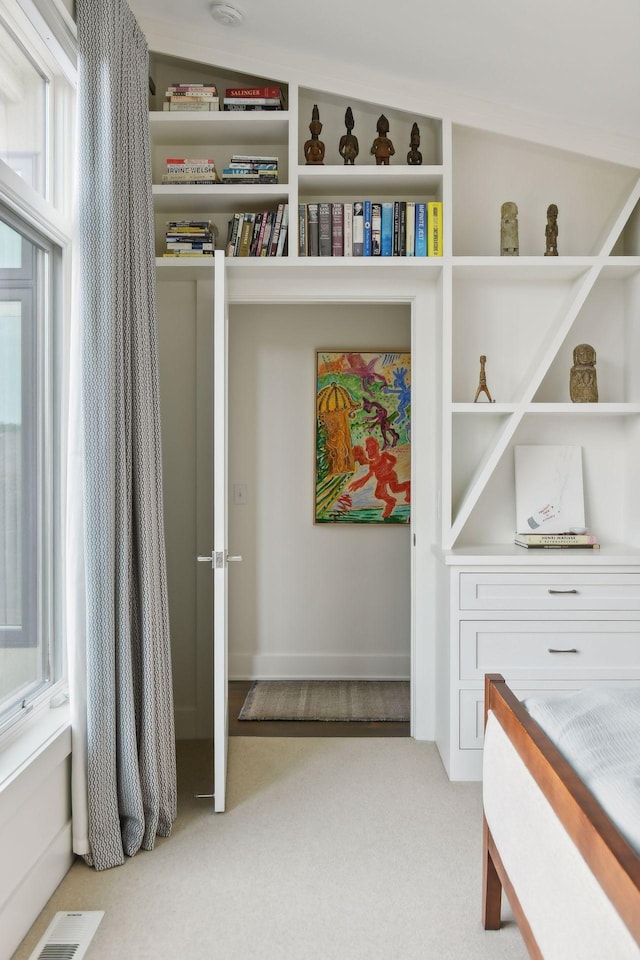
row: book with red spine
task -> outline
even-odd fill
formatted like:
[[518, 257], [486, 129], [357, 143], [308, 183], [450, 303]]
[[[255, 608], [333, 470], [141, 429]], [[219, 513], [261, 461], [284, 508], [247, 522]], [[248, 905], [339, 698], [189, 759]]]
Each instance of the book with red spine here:
[[225, 93], [225, 98], [260, 98], [267, 99], [271, 98], [278, 99], [282, 99], [282, 91], [280, 87], [276, 86], [258, 86], [256, 87], [240, 87], [226, 88]]

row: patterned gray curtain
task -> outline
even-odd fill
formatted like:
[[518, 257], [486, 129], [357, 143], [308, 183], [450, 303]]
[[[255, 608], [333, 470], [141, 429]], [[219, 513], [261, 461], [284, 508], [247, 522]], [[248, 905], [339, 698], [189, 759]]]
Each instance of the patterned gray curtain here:
[[152, 850], [156, 836], [168, 836], [176, 814], [175, 745], [163, 520], [153, 222], [148, 125], [148, 50], [144, 37], [125, 0], [77, 0], [79, 64], [78, 135], [79, 139], [77, 315], [83, 510], [83, 641], [86, 672], [79, 685], [86, 685], [86, 753], [78, 758], [78, 768], [86, 779], [86, 837], [79, 852], [99, 870], [118, 865], [141, 848]]

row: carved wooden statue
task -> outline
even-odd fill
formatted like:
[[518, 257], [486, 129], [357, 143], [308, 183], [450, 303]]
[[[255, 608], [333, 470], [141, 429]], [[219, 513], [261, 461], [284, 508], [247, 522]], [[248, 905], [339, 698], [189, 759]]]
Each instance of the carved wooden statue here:
[[422, 165], [422, 155], [418, 148], [420, 145], [420, 133], [418, 125], [414, 122], [411, 130], [410, 139], [410, 149], [407, 155], [407, 164], [412, 165]]
[[558, 207], [554, 204], [550, 204], [547, 210], [547, 224], [545, 229], [546, 247], [545, 256], [558, 256], [557, 240], [558, 234], [557, 215], [558, 217]]
[[573, 349], [573, 364], [570, 374], [570, 400], [575, 403], [598, 402], [597, 374], [595, 369], [596, 359], [596, 352], [590, 344], [580, 344]]
[[513, 202], [504, 202], [501, 207], [501, 241], [500, 252], [501, 256], [519, 256], [518, 220], [518, 210], [517, 205]]
[[370, 153], [376, 156], [376, 165], [389, 165], [389, 158], [395, 154], [395, 150], [392, 142], [387, 135], [389, 131], [389, 122], [385, 116], [381, 115], [377, 122], [377, 128], [378, 136], [374, 141], [371, 148]]
[[485, 355], [480, 355], [480, 369], [479, 384], [474, 399], [474, 403], [478, 401], [480, 394], [484, 392], [490, 403], [494, 402], [488, 389], [487, 384], [485, 368], [486, 360], [487, 359]]
[[325, 146], [323, 142], [319, 140], [319, 135], [322, 130], [322, 125], [320, 121], [318, 106], [314, 105], [312, 112], [312, 119], [309, 125], [309, 129], [311, 133], [311, 139], [304, 144], [304, 152], [305, 160], [307, 165], [324, 165]]
[[345, 114], [345, 125], [347, 130], [346, 134], [341, 137], [339, 144], [339, 153], [343, 158], [345, 166], [348, 164], [353, 165], [356, 158], [359, 152], [359, 146], [357, 138], [352, 133], [354, 126], [354, 120], [351, 107], [348, 107]]

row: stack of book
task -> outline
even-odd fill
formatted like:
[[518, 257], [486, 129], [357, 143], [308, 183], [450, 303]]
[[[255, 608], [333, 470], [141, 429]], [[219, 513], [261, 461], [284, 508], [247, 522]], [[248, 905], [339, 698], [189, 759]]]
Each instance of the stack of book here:
[[299, 205], [298, 256], [391, 257], [405, 256], [409, 257], [442, 256], [442, 203], [438, 201], [423, 202], [399, 201], [380, 202], [365, 200], [349, 202], [319, 202]]
[[569, 533], [547, 534], [527, 533], [521, 534], [517, 533], [514, 540], [515, 544], [526, 548], [541, 549], [557, 549], [576, 548], [599, 549], [599, 544], [596, 536], [588, 534], [575, 534]]
[[169, 257], [192, 257], [213, 256], [215, 245], [215, 237], [216, 229], [210, 221], [180, 220], [167, 222], [166, 239], [166, 251], [162, 256]]
[[233, 155], [228, 166], [222, 170], [222, 182], [230, 184], [278, 184], [278, 157], [268, 156]]
[[283, 110], [285, 107], [283, 90], [278, 86], [259, 86], [255, 87], [241, 86], [226, 89], [223, 107], [225, 111], [244, 111]]
[[200, 184], [209, 185], [219, 183], [220, 179], [216, 171], [214, 159], [194, 158], [166, 158], [166, 173], [162, 175], [162, 184]]
[[236, 213], [229, 222], [227, 240], [225, 248], [227, 256], [246, 257], [260, 257], [283, 256], [287, 253], [288, 214], [288, 204], [280, 203], [276, 211]]
[[219, 99], [216, 86], [211, 84], [183, 82], [173, 84], [168, 87], [165, 94], [164, 111], [219, 111]]

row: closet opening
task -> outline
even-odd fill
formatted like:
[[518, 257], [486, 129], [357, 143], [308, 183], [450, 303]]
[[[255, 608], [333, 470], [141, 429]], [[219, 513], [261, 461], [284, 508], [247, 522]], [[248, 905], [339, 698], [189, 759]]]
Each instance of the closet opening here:
[[[381, 494], [379, 515], [397, 508], [404, 522], [316, 522], [316, 403], [318, 376], [317, 351], [357, 356], [385, 352], [411, 355], [411, 306], [407, 303], [356, 302], [302, 303], [232, 303], [229, 307], [229, 545], [242, 558], [229, 581], [229, 734], [244, 736], [410, 736], [410, 721], [237, 720], [246, 695], [254, 680], [312, 680], [410, 681], [412, 605], [411, 530], [405, 499], [409, 489], [385, 475], [378, 482], [373, 471], [368, 486]], [[409, 424], [397, 431], [397, 402], [386, 405], [395, 412], [386, 423], [382, 387], [370, 391], [367, 414], [369, 435], [378, 442], [370, 446], [368, 460], [388, 449], [387, 468], [394, 462], [394, 434], [403, 435], [397, 456], [411, 459]], [[366, 474], [368, 469], [363, 458], [353, 477]]]

